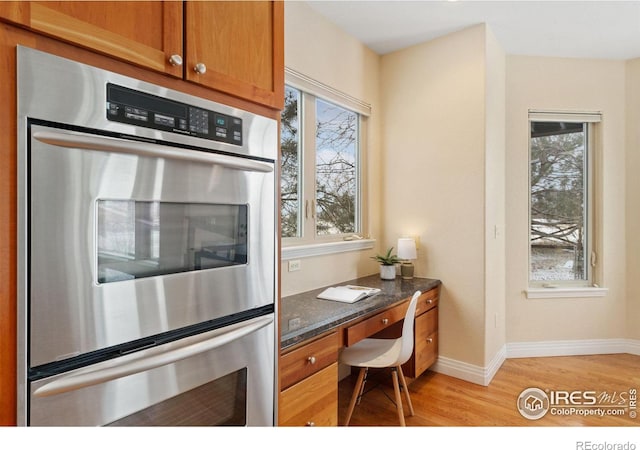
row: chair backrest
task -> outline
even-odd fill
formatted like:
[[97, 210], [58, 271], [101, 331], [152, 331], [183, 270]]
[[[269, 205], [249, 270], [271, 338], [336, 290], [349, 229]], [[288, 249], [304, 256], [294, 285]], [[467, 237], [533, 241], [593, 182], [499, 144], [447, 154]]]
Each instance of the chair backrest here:
[[401, 348], [398, 360], [398, 364], [404, 364], [409, 358], [413, 350], [414, 342], [414, 329], [415, 313], [419, 296], [421, 295], [421, 291], [416, 291], [413, 295], [405, 315], [402, 331], [402, 337]]

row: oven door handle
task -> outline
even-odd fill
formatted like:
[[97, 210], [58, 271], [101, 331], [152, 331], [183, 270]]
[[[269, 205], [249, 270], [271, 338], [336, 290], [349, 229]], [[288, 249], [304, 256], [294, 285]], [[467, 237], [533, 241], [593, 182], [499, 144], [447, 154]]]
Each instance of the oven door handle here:
[[231, 325], [225, 329], [232, 329], [221, 334], [218, 329], [204, 334], [202, 336], [215, 334], [210, 338], [204, 338], [197, 336], [190, 337], [188, 343], [167, 351], [159, 351], [159, 348], [153, 348], [145, 351], [143, 355], [134, 354], [119, 358], [126, 361], [113, 363], [117, 360], [111, 360], [101, 363], [107, 367], [89, 369], [89, 371], [64, 376], [42, 386], [35, 390], [33, 395], [37, 397], [47, 397], [91, 386], [174, 363], [181, 360], [215, 349], [248, 335], [272, 323], [273, 315], [251, 319], [240, 324]]
[[130, 154], [141, 156], [172, 159], [223, 166], [230, 169], [268, 173], [274, 170], [273, 164], [233, 156], [186, 149], [169, 147], [152, 143], [126, 140], [107, 137], [79, 134], [75, 134], [47, 131], [35, 131], [32, 136], [39, 141], [54, 146], [108, 152]]

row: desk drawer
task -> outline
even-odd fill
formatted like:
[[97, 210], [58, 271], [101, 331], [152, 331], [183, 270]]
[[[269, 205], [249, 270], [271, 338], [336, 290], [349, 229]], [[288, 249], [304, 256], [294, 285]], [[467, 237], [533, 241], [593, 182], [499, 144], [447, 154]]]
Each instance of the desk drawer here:
[[423, 293], [419, 298], [418, 303], [416, 309], [416, 317], [437, 306], [439, 299], [439, 287], [435, 288]]
[[409, 304], [406, 302], [402, 304], [389, 309], [378, 314], [355, 325], [348, 327], [345, 334], [346, 346], [350, 346], [363, 339], [371, 336], [378, 332], [403, 319]]
[[405, 375], [411, 378], [416, 378], [432, 365], [437, 360], [438, 350], [438, 308], [433, 308], [417, 317], [416, 316], [414, 327], [414, 351], [410, 359], [403, 366], [403, 371]]
[[415, 374], [416, 376], [422, 373], [436, 361], [438, 348], [438, 308], [433, 308], [416, 318], [415, 327], [415, 350], [414, 354], [415, 358]]
[[280, 394], [278, 425], [283, 426], [337, 426], [338, 396], [338, 364], [334, 363], [315, 374], [285, 390]]
[[338, 333], [335, 332], [325, 337], [321, 338], [281, 356], [280, 361], [280, 376], [281, 390], [288, 388], [297, 382], [328, 366], [337, 361], [339, 344]]
[[421, 374], [437, 361], [438, 349], [438, 332], [436, 331], [425, 338], [415, 342], [415, 372], [414, 376], [418, 376]]
[[415, 318], [415, 336], [416, 342], [426, 339], [430, 335], [438, 330], [438, 309], [432, 309], [420, 316]]

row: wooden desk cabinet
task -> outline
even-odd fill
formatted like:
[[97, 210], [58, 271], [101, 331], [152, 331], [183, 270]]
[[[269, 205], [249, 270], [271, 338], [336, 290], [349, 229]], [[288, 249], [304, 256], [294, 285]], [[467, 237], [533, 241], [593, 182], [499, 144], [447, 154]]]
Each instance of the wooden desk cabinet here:
[[416, 310], [416, 317], [414, 327], [414, 350], [409, 360], [402, 366], [404, 375], [410, 378], [416, 378], [436, 362], [438, 354], [438, 313], [439, 291], [439, 286], [424, 293], [420, 296]]
[[315, 340], [281, 356], [280, 361], [280, 379], [281, 389], [278, 410], [278, 425], [283, 426], [337, 426], [338, 394], [338, 353], [339, 345], [338, 332], [334, 332], [329, 335]]
[[[279, 401], [278, 424], [282, 426], [336, 426], [338, 405], [338, 351], [342, 345], [348, 346], [368, 337], [390, 338], [399, 336], [409, 299], [407, 301], [360, 320], [353, 321], [337, 327], [334, 332], [326, 336], [316, 339], [283, 354], [280, 359], [280, 385], [281, 389]], [[410, 378], [416, 378], [429, 368], [438, 358], [438, 318], [439, 286], [421, 294], [418, 302], [414, 327], [414, 350], [409, 360], [403, 366], [403, 373]]]

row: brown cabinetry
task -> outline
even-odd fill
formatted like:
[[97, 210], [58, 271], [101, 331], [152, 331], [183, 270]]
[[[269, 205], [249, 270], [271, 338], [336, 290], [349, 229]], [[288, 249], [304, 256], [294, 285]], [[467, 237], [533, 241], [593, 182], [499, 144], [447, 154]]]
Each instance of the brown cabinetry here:
[[390, 326], [397, 324], [404, 318], [407, 310], [408, 303], [406, 302], [386, 310], [345, 329], [345, 345], [350, 346], [366, 338], [371, 337], [375, 334], [380, 333], [375, 337], [385, 337], [386, 333]]
[[281, 390], [278, 409], [278, 425], [283, 426], [337, 426], [338, 392], [338, 366], [337, 362], [339, 345], [338, 332], [329, 335], [313, 341], [281, 356], [280, 361], [280, 376]]
[[170, 55], [182, 55], [182, 3], [173, 1], [135, 1], [131, 2], [95, 1], [52, 1], [30, 2], [16, 1], [0, 3], [0, 16], [35, 31], [109, 55], [143, 67], [181, 77], [183, 68], [169, 63]]
[[187, 80], [194, 82], [281, 110], [284, 102], [284, 24], [283, 3], [279, 1], [219, 1], [213, 2], [187, 1], [185, 12], [185, 76]]
[[181, 78], [247, 100], [276, 109], [281, 109], [284, 101], [284, 9], [281, 1], [194, 1], [131, 1], [124, 2], [78, 1], [0, 2], [0, 17], [44, 34], [147, 68]]
[[438, 352], [438, 312], [439, 286], [424, 293], [420, 296], [416, 310], [416, 317], [414, 325], [414, 350], [410, 358], [402, 367], [404, 375], [411, 378], [416, 378], [431, 366], [437, 360]]

